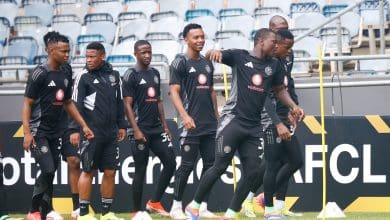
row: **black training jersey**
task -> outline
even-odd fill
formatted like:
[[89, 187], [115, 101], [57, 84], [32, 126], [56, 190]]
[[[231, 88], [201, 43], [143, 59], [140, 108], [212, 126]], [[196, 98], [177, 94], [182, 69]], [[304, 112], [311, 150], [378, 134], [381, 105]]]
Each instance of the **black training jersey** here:
[[64, 101], [70, 99], [72, 94], [71, 77], [71, 73], [66, 72], [72, 69], [65, 68], [61, 68], [58, 71], [50, 70], [46, 63], [36, 67], [31, 74], [29, 74], [25, 91], [25, 96], [34, 100], [31, 113], [30, 126], [31, 132], [36, 136], [47, 136], [58, 137], [62, 134], [63, 130], [61, 119], [63, 118], [62, 115], [66, 114], [63, 107]]
[[188, 113], [194, 120], [196, 127], [195, 129], [188, 130], [184, 128], [182, 121], [179, 122], [179, 127], [183, 129], [181, 135], [182, 137], [189, 136], [197, 136], [216, 133], [217, 121], [211, 96], [211, 90], [213, 87], [213, 75], [214, 69], [212, 63], [204, 57], [202, 56], [197, 60], [192, 59], [187, 56], [182, 56], [175, 59], [170, 66], [170, 85], [177, 84], [181, 86], [181, 97], [185, 108]]
[[273, 58], [268, 58], [260, 59], [250, 52], [243, 50], [234, 49], [222, 51], [222, 62], [232, 67], [232, 83], [230, 96], [225, 106], [224, 106], [222, 114], [232, 114], [250, 125], [260, 125], [261, 115], [265, 99], [273, 85], [282, 85], [285, 72], [279, 61]]
[[149, 68], [146, 70], [141, 70], [136, 67], [127, 70], [123, 78], [123, 83], [122, 87], [124, 97], [133, 97], [133, 109], [137, 116], [137, 123], [140, 128], [143, 132], [161, 132], [162, 130], [161, 123], [159, 115], [158, 107], [158, 103], [160, 99], [161, 92], [160, 91], [160, 76], [159, 71], [153, 68]]

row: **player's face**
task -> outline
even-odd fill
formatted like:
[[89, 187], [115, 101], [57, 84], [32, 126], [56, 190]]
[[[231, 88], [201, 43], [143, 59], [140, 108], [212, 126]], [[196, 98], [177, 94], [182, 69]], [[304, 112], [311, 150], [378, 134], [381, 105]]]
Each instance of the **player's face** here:
[[140, 45], [135, 52], [135, 55], [137, 59], [137, 62], [143, 65], [143, 66], [147, 66], [151, 63], [152, 51], [151, 46], [147, 44], [143, 44], [145, 45]]
[[199, 52], [203, 49], [205, 42], [205, 36], [203, 30], [199, 28], [200, 29], [191, 29], [188, 33], [185, 39], [186, 43], [187, 43], [188, 47], [195, 51]]
[[64, 64], [68, 62], [70, 52], [70, 48], [69, 43], [62, 42], [59, 42], [52, 44], [48, 50], [50, 55], [56, 62], [60, 64]]
[[273, 55], [276, 43], [276, 37], [274, 33], [270, 33], [266, 38], [262, 40], [262, 50], [264, 54], [264, 55], [268, 56], [272, 56]]
[[87, 49], [86, 52], [86, 64], [89, 70], [94, 70], [98, 68], [102, 65], [105, 60], [105, 55], [103, 52], [93, 49]]
[[294, 43], [294, 41], [290, 39], [285, 39], [277, 42], [275, 47], [274, 56], [280, 58], [284, 58], [288, 56], [288, 55], [291, 51], [291, 49]]

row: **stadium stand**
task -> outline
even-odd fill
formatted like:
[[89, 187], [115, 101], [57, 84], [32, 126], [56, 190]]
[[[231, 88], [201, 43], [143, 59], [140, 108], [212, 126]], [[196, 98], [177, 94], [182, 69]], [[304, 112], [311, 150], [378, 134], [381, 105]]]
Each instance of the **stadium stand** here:
[[158, 4], [156, 1], [152, 0], [126, 0], [124, 1], [127, 7], [126, 11], [129, 12], [142, 12], [149, 18], [151, 14], [158, 12]]
[[33, 64], [38, 65], [43, 63], [47, 61], [48, 57], [47, 55], [37, 55], [39, 56], [35, 56], [33, 60]]
[[10, 26], [13, 26], [14, 19], [18, 14], [18, 5], [16, 1], [14, 0], [1, 0], [0, 3], [0, 13], [1, 17], [3, 17], [7, 18], [10, 24]]
[[[7, 18], [3, 17], [0, 17], [0, 45], [4, 45], [6, 41], [9, 37], [10, 31], [10, 24]], [[0, 55], [1, 57], [1, 52]]]
[[113, 42], [116, 31], [116, 26], [111, 15], [107, 13], [94, 13], [92, 14], [87, 14], [84, 19], [84, 21], [86, 28], [86, 34], [92, 35], [93, 34], [101, 34], [104, 38], [106, 43], [111, 43]]
[[114, 20], [114, 22], [117, 22], [118, 16], [123, 10], [123, 7], [121, 1], [117, 0], [91, 0], [91, 6], [93, 7], [92, 12], [95, 13], [109, 13], [112, 17]]
[[166, 12], [154, 13], [150, 17], [152, 22], [151, 23], [149, 28], [149, 32], [167, 32], [171, 34], [175, 37], [175, 41], [179, 36], [179, 34], [182, 30], [184, 25], [184, 22], [182, 18], [178, 16], [175, 12], [171, 11]]
[[96, 42], [104, 43], [105, 41], [104, 37], [102, 35], [98, 34], [92, 34], [88, 35], [79, 35], [77, 39], [77, 53], [75, 54], [85, 56], [85, 49], [87, 45], [91, 42], [97, 41]]
[[284, 14], [289, 14], [290, 12], [290, 6], [292, 1], [290, 0], [273, 0], [271, 1], [266, 1], [262, 2], [261, 8], [262, 7], [278, 7], [282, 10]]
[[198, 17], [191, 20], [188, 22], [200, 24], [202, 27], [207, 39], [214, 39], [215, 33], [218, 31], [219, 27], [219, 22], [217, 18], [213, 16], [200, 16], [202, 17]]
[[[333, 27], [325, 27], [327, 28], [322, 28], [320, 31], [320, 37], [324, 44], [325, 49], [325, 53], [335, 53], [337, 50], [337, 28]], [[345, 28], [342, 28], [341, 35], [342, 53], [349, 54], [351, 53], [351, 46], [350, 48], [351, 39], [349, 31]]]
[[195, 18], [205, 16], [215, 16], [215, 15], [211, 10], [207, 9], [189, 9], [191, 10], [187, 10], [185, 14], [185, 20], [188, 21], [189, 21]]
[[255, 21], [252, 16], [246, 15], [243, 15], [239, 16], [232, 16], [226, 17], [222, 23], [222, 30], [237, 30], [244, 34], [246, 36], [245, 37], [249, 38], [251, 33], [254, 28], [254, 25]]
[[130, 35], [121, 39], [119, 43], [113, 48], [112, 55], [133, 55], [134, 53], [134, 45], [138, 38], [134, 35]]
[[77, 15], [71, 14], [67, 15], [57, 15], [53, 16], [51, 28], [53, 29], [51, 30], [57, 31], [69, 37], [72, 42], [77, 42], [77, 38], [81, 33], [82, 26], [79, 19]]
[[78, 17], [80, 21], [84, 21], [84, 16], [88, 13], [89, 9], [89, 7], [88, 2], [85, 2], [81, 0], [55, 0], [55, 8], [54, 13], [57, 15], [65, 15], [74, 14]]
[[[363, 19], [363, 24], [366, 25], [378, 25], [380, 24], [379, 11], [379, 0], [365, 0], [360, 6], [359, 10], [360, 14]], [[384, 15], [384, 19], [385, 21], [389, 13], [389, 5], [388, 1], [384, 1], [384, 8], [385, 6]]]
[[20, 56], [26, 58], [28, 64], [32, 64], [33, 63], [33, 59], [37, 54], [38, 56], [38, 44], [36, 40], [32, 37], [26, 36], [22, 37], [14, 37], [10, 38], [8, 48], [8, 52], [7, 56]]
[[292, 28], [299, 28], [297, 29], [307, 28], [311, 29], [316, 27], [325, 21], [327, 19], [321, 13], [315, 12], [306, 12], [308, 13], [303, 13], [298, 16], [294, 19], [292, 21]]
[[[13, 80], [11, 81], [19, 80], [26, 81], [28, 72], [25, 68], [24, 70], [18, 69], [10, 69], [8, 70], [4, 70], [0, 71], [0, 79], [3, 80]], [[28, 64], [28, 62], [26, 58], [21, 56], [9, 56], [5, 57], [0, 57], [0, 65], [24, 65]]]
[[27, 16], [38, 16], [41, 20], [43, 25], [47, 26], [47, 25], [51, 24], [51, 20], [53, 15], [53, 7], [48, 0], [23, 0], [22, 2], [24, 10], [24, 15]]
[[149, 29], [150, 22], [149, 21], [144, 13], [140, 12], [122, 12], [119, 16], [118, 18], [119, 36], [121, 38], [134, 35], [135, 36], [140, 39], [144, 38]]
[[17, 34], [17, 36], [30, 36], [32, 37], [38, 42], [39, 46], [44, 47], [43, 36], [47, 33], [48, 29], [44, 24], [42, 24], [41, 20], [39, 17], [35, 16], [16, 16], [14, 22], [14, 27]]
[[247, 14], [252, 15], [254, 12], [255, 8], [257, 8], [257, 0], [244, 0], [246, 1], [238, 0], [228, 0], [227, 3], [227, 8], [242, 8]]
[[169, 11], [173, 11], [177, 13], [184, 21], [185, 18], [185, 14], [187, 10], [191, 9], [191, 3], [190, 1], [176, 0], [159, 0], [159, 2], [160, 12]]
[[[135, 63], [136, 61], [136, 59], [131, 55], [111, 55], [107, 57], [106, 61], [112, 64], [119, 63], [127, 63], [127, 64], [131, 63]], [[114, 69], [118, 71], [120, 74], [120, 76], [123, 76], [124, 74], [128, 68], [129, 67], [115, 67]]]
[[294, 19], [303, 14], [305, 14], [309, 12], [315, 12], [320, 13], [320, 5], [315, 2], [299, 2], [297, 3], [291, 3], [290, 8], [290, 15], [292, 19]]
[[212, 11], [214, 15], [218, 15], [219, 11], [223, 8], [224, 8], [224, 0], [212, 0], [214, 1], [206, 0], [197, 0], [195, 4], [195, 8], [198, 9], [208, 9]]
[[181, 52], [181, 44], [176, 41], [174, 36], [168, 32], [151, 32], [146, 35], [145, 39], [149, 41], [150, 42], [152, 47], [153, 53], [159, 54], [163, 54], [167, 56], [169, 63], [171, 63], [174, 59], [177, 53]]
[[319, 39], [315, 37], [309, 36], [308, 36], [299, 41], [294, 44], [293, 49], [294, 51], [298, 50], [305, 51], [312, 57], [317, 57], [318, 55], [318, 48], [323, 46], [323, 42]]

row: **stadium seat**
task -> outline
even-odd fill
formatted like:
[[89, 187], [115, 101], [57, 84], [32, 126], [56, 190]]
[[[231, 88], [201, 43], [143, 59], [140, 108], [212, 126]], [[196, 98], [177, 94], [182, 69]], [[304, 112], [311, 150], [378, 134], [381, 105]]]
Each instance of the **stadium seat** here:
[[15, 26], [15, 31], [17, 32], [17, 36], [30, 36], [34, 38], [38, 43], [41, 47], [44, 47], [43, 36], [47, 33], [48, 29], [46, 26], [41, 23], [41, 19], [39, 17], [35, 16], [17, 16], [14, 22]]
[[[9, 37], [10, 31], [10, 23], [7, 18], [3, 17], [0, 17], [0, 45], [4, 45], [6, 41]], [[1, 52], [0, 55], [1, 57]]]
[[77, 15], [80, 20], [80, 21], [84, 21], [84, 18], [87, 13], [88, 13], [89, 7], [88, 2], [86, 2], [82, 0], [55, 0], [55, 14], [58, 15], [64, 15], [73, 14]]
[[[0, 79], [3, 80], [17, 80], [26, 81], [27, 79], [28, 73], [27, 69], [10, 69], [6, 70], [1, 70], [0, 73]], [[28, 63], [27, 59], [25, 57], [21, 56], [8, 56], [4, 57], [0, 57], [0, 65], [27, 65]]]
[[23, 0], [22, 2], [24, 9], [24, 15], [27, 16], [38, 16], [41, 20], [43, 25], [47, 26], [51, 24], [51, 20], [53, 15], [53, 7], [48, 0]]
[[[320, 31], [320, 37], [323, 42], [325, 46], [325, 52], [328, 53], [326, 52], [332, 53], [337, 52], [337, 28], [333, 27], [328, 27], [326, 28], [322, 28]], [[341, 35], [342, 53], [347, 53], [348, 55], [351, 51], [350, 42], [351, 44], [351, 39], [349, 31], [345, 28], [343, 26], [341, 30]]]
[[[341, 17], [341, 26], [344, 27], [349, 30], [351, 37], [358, 35], [360, 27], [361, 19], [360, 15], [354, 12], [348, 12], [342, 16]], [[337, 27], [337, 22], [335, 21], [325, 26], [328, 27]]]
[[202, 28], [205, 34], [207, 39], [213, 39], [215, 35], [216, 32], [218, 31], [219, 23], [217, 18], [213, 16], [201, 16], [203, 17], [198, 17], [191, 20], [192, 23], [196, 23], [202, 26]]
[[299, 41], [295, 42], [293, 48], [294, 51], [300, 51], [298, 50], [305, 51], [312, 57], [318, 57], [318, 49], [323, 46], [323, 44], [321, 40], [315, 37], [308, 36], [306, 37], [305, 37]]
[[241, 31], [235, 30], [227, 30], [225, 31], [218, 31], [215, 36], [216, 41], [217, 40], [224, 39], [232, 37], [245, 37], [245, 36]]
[[160, 54], [164, 54], [168, 59], [169, 63], [171, 63], [174, 59], [177, 53], [179, 53], [181, 49], [181, 45], [176, 41], [172, 34], [171, 34], [167, 32], [151, 32], [153, 33], [148, 33], [145, 38], [147, 40], [151, 43], [153, 53]]
[[203, 16], [214, 16], [218, 14], [214, 14], [211, 10], [207, 9], [190, 9], [192, 10], [187, 10], [185, 14], [185, 19], [186, 21], [190, 21], [195, 18]]
[[[302, 76], [310, 76], [311, 74], [309, 73], [310, 67], [310, 62], [294, 62], [291, 72], [291, 73], [293, 77]], [[295, 50], [294, 48], [293, 52], [294, 54], [294, 58], [301, 58], [310, 57], [310, 55], [307, 51], [301, 50]]]
[[38, 65], [43, 63], [47, 61], [48, 57], [47, 55], [37, 55], [39, 56], [35, 56], [33, 60], [33, 64]]
[[195, 8], [198, 9], [208, 9], [212, 11], [214, 15], [218, 15], [219, 11], [223, 8], [224, 8], [224, 0], [211, 0], [213, 1], [207, 0], [197, 0], [196, 3]]
[[131, 35], [120, 39], [119, 43], [113, 49], [111, 54], [114, 55], [133, 55], [134, 53], [134, 45], [138, 38], [134, 35]]
[[3, 52], [4, 48], [3, 44], [0, 44], [0, 57], [4, 56], [3, 55]]
[[[125, 64], [134, 63], [136, 62], [136, 59], [131, 55], [112, 55], [107, 57], [107, 62], [112, 63], [110, 64], [117, 63], [127, 63]], [[114, 67], [114, 69], [118, 71], [121, 77], [124, 75], [128, 68], [127, 66], [123, 67]]]
[[116, 21], [117, 23], [118, 15], [123, 11], [123, 7], [121, 1], [117, 0], [91, 0], [91, 4], [93, 8], [93, 13], [109, 13], [113, 18], [115, 23]]
[[71, 14], [67, 15], [59, 15], [53, 16], [52, 23], [52, 29], [59, 32], [64, 35], [68, 36], [71, 40], [73, 42], [77, 42], [77, 37], [80, 35], [82, 26], [81, 25], [80, 21], [77, 15], [74, 15]]
[[163, 82], [161, 81], [165, 80], [169, 80], [169, 62], [167, 57], [163, 54], [152, 54], [152, 62], [161, 62], [166, 64], [165, 66], [161, 65], [154, 65], [153, 67], [157, 69], [159, 71], [160, 75], [160, 79], [162, 84]]
[[33, 59], [37, 54], [38, 56], [38, 44], [34, 38], [25, 36], [27, 37], [14, 37], [10, 38], [8, 48], [8, 52], [7, 56], [21, 56], [26, 58], [29, 65], [33, 63]]
[[[293, 37], [297, 37], [301, 35], [302, 35], [308, 31], [309, 31], [309, 28], [292, 28], [288, 30], [290, 30], [290, 32], [295, 36]], [[311, 36], [313, 36], [313, 34], [308, 35]]]
[[77, 44], [78, 54], [79, 55], [85, 56], [85, 49], [88, 44], [95, 41], [98, 42], [103, 43], [105, 42], [105, 38], [102, 35], [98, 34], [93, 34], [91, 35], [82, 35], [78, 36], [77, 40]]
[[390, 63], [388, 59], [379, 59], [375, 60], [360, 60], [359, 63], [360, 67], [360, 71], [371, 73], [388, 74], [390, 73]]
[[226, 9], [221, 9], [218, 14], [219, 17], [221, 21], [224, 21], [225, 18], [228, 17], [240, 16], [247, 15], [247, 14], [244, 9], [240, 8], [228, 8]]
[[218, 48], [225, 49], [239, 49], [250, 50], [251, 48], [252, 42], [246, 37], [239, 36], [235, 37], [232, 37], [218, 40]]
[[140, 39], [144, 38], [149, 29], [150, 22], [149, 21], [146, 17], [146, 15], [140, 12], [124, 12], [120, 14], [118, 18], [119, 34], [120, 37], [124, 37], [134, 35], [138, 38]]
[[161, 12], [168, 11], [175, 11], [184, 21], [185, 17], [185, 14], [187, 10], [191, 9], [191, 6], [190, 1], [184, 0], [159, 0], [160, 10]]
[[107, 13], [95, 13], [93, 14], [87, 14], [84, 19], [84, 20], [86, 27], [86, 34], [92, 35], [93, 34], [101, 34], [104, 38], [106, 43], [111, 43], [113, 42], [116, 30], [116, 26], [113, 22], [113, 19], [111, 15]]
[[301, 2], [297, 3], [291, 3], [290, 8], [290, 15], [292, 19], [294, 19], [302, 14], [304, 14], [310, 12], [315, 12], [320, 13], [321, 8], [320, 7], [316, 2]]
[[292, 21], [292, 27], [295, 28], [299, 29], [306, 28], [312, 29], [318, 27], [321, 23], [325, 22], [326, 18], [321, 13], [315, 12], [306, 12], [308, 13], [303, 13], [296, 17]]
[[254, 25], [255, 21], [254, 21], [253, 17], [252, 17], [248, 15], [241, 15], [243, 16], [226, 17], [224, 21], [222, 23], [222, 30], [238, 30], [242, 32], [247, 38], [249, 38], [252, 30], [254, 29]]
[[148, 19], [152, 13], [154, 13], [158, 12], [158, 5], [156, 1], [152, 0], [125, 0], [125, 4], [127, 5], [127, 12], [144, 12]]
[[151, 22], [149, 29], [149, 32], [167, 32], [171, 34], [177, 39], [179, 35], [179, 34], [182, 30], [184, 25], [184, 21], [175, 13], [174, 14], [166, 12], [160, 12], [162, 13], [158, 13], [152, 14], [151, 18], [155, 17], [154, 16], [158, 17], [157, 15], [166, 14], [167, 16], [168, 17], [160, 16], [161, 17], [163, 17], [159, 19]]
[[290, 6], [292, 1], [290, 0], [269, 0], [267, 1], [262, 1], [262, 7], [278, 7], [282, 10], [284, 14], [289, 14], [290, 12]]
[[331, 4], [333, 5], [325, 5], [323, 8], [322, 12], [325, 17], [330, 17], [336, 14], [341, 11], [347, 7], [349, 6], [346, 4], [339, 4], [335, 5]]
[[[366, 25], [378, 25], [380, 24], [379, 11], [379, 0], [366, 0], [360, 5], [359, 10], [360, 14], [363, 19], [363, 24]], [[389, 3], [386, 1], [384, 1], [384, 18], [385, 22], [387, 17], [389, 13]]]
[[14, 19], [18, 14], [18, 6], [16, 1], [14, 0], [0, 0], [0, 16], [3, 17], [7, 18], [10, 24], [10, 26], [13, 26]]
[[228, 0], [227, 5], [228, 8], [242, 8], [247, 14], [252, 15], [254, 12], [255, 8], [257, 8], [257, 0], [244, 0], [246, 1], [238, 0]]

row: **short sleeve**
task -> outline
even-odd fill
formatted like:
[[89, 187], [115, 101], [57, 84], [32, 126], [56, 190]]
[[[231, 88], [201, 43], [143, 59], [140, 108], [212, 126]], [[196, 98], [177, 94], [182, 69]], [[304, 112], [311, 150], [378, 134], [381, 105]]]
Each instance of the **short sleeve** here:
[[73, 84], [72, 75], [73, 73], [72, 68], [69, 64], [65, 64], [60, 66], [60, 70], [64, 72], [65, 74], [65, 85], [66, 89], [65, 96], [65, 100], [71, 99], [72, 97], [72, 92]]
[[31, 74], [29, 74], [25, 91], [25, 97], [27, 97], [35, 100], [35, 99], [39, 98], [39, 94], [41, 89], [43, 88], [43, 84], [45, 79], [45, 75], [46, 75], [44, 68], [36, 67]]
[[221, 51], [222, 53], [222, 63], [223, 63], [230, 66], [234, 66], [236, 62], [236, 59], [235, 59], [239, 53], [240, 50], [234, 49], [228, 49], [230, 50], [225, 50]]
[[128, 69], [125, 73], [123, 77], [123, 81], [122, 86], [123, 97], [134, 97], [135, 93], [135, 85], [136, 85], [134, 73], [135, 71], [132, 69]]
[[279, 60], [277, 60], [276, 68], [275, 72], [273, 76], [272, 86], [278, 86], [283, 85], [284, 77], [286, 75], [286, 71], [284, 67], [283, 66], [282, 62]]
[[184, 75], [186, 71], [185, 64], [185, 57], [179, 57], [175, 59], [170, 66], [170, 79], [169, 84], [177, 84], [181, 85], [183, 76], [183, 73]]
[[208, 81], [209, 80], [211, 88], [214, 84], [214, 76], [213, 78], [214, 72], [214, 68], [213, 64], [209, 61], [208, 60], [208, 65], [210, 68], [210, 72], [209, 77]]

